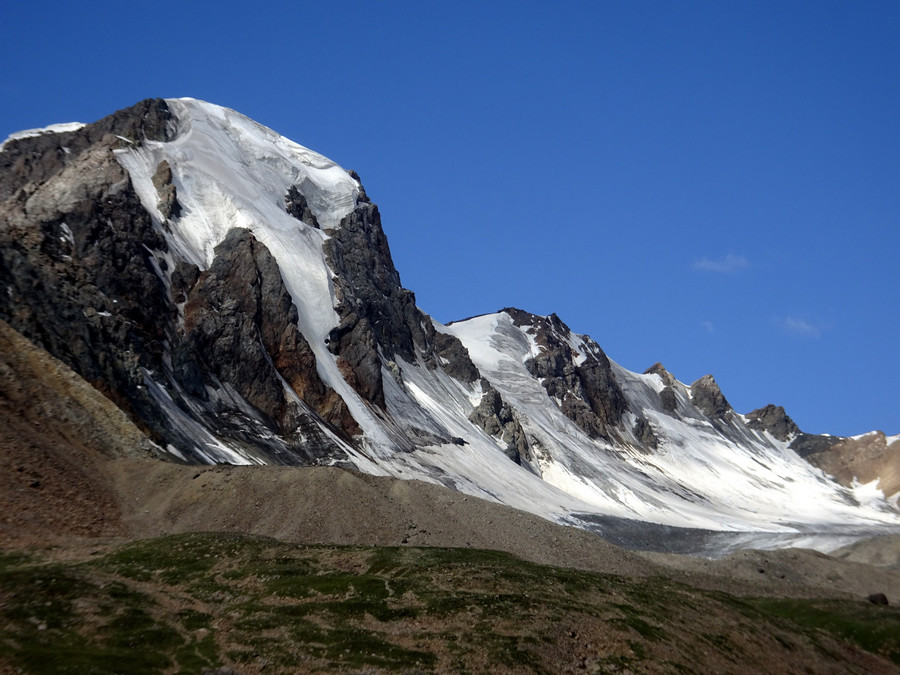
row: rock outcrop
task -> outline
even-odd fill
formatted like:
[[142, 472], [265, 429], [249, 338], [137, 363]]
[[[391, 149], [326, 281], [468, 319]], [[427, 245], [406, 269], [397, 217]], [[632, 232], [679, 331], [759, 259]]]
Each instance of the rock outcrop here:
[[[272, 256], [246, 232], [232, 231], [223, 243], [211, 268], [205, 272], [172, 256], [164, 234], [141, 203], [128, 175], [116, 160], [114, 150], [150, 140], [168, 141], [176, 131], [165, 101], [157, 100], [142, 103], [73, 132], [37, 136], [10, 141], [0, 155], [0, 250], [0, 319], [58, 358], [120, 406], [162, 447], [178, 447], [187, 460], [209, 461], [209, 456], [192, 454], [199, 441], [172, 422], [171, 414], [186, 415], [201, 428], [210, 427], [261, 461], [303, 463], [342, 457], [335, 443], [318, 429], [321, 421], [347, 440], [360, 431], [341, 398], [320, 381], [311, 349], [297, 329], [297, 315]], [[164, 218], [177, 218], [180, 211], [170, 165], [161, 161], [153, 176]], [[266, 443], [259, 424], [284, 437]]]
[[216, 249], [216, 255], [210, 268], [198, 276], [187, 297], [180, 340], [173, 356], [177, 377], [192, 395], [203, 398], [205, 389], [219, 382], [231, 386], [248, 402], [263, 414], [274, 431], [286, 436], [291, 433], [298, 417], [306, 413], [289, 394], [286, 384], [314, 411], [348, 438], [359, 433], [359, 429], [340, 397], [320, 379], [316, 369], [316, 356], [298, 328], [297, 311], [284, 285], [278, 265], [267, 249], [247, 230], [233, 229]]
[[161, 367], [167, 324], [177, 315], [159, 272], [160, 260], [168, 248], [111, 151], [120, 143], [118, 135], [165, 131], [165, 108], [150, 101], [135, 107], [132, 114], [119, 113], [76, 132], [23, 139], [11, 142], [0, 156], [5, 164], [12, 160], [16, 167], [2, 175], [0, 211], [0, 283], [6, 292], [0, 294], [0, 318], [58, 358], [132, 414], [135, 420], [151, 429], [156, 441], [164, 441], [159, 409], [143, 386], [144, 373]]
[[712, 419], [722, 419], [732, 409], [712, 375], [706, 375], [691, 384], [690, 388], [692, 400], [695, 406], [706, 415]]
[[306, 198], [299, 190], [296, 186], [291, 186], [285, 198], [285, 208], [288, 213], [302, 222], [319, 230], [320, 226], [310, 207]]
[[502, 310], [511, 316], [516, 326], [529, 326], [538, 345], [542, 348], [540, 353], [527, 361], [526, 366], [533, 376], [540, 379], [550, 396], [557, 404], [562, 412], [593, 438], [608, 438], [611, 428], [619, 424], [627, 408], [626, 399], [614, 376], [609, 360], [597, 344], [587, 338], [584, 342], [584, 353], [580, 359], [570, 344], [571, 330], [554, 314], [544, 318], [513, 308]]
[[164, 218], [168, 219], [174, 217], [178, 217], [181, 212], [181, 206], [177, 199], [177, 191], [173, 181], [173, 177], [171, 168], [167, 161], [163, 160], [158, 166], [152, 178], [152, 182], [160, 197], [158, 207]]
[[676, 378], [669, 372], [666, 369], [660, 362], [656, 362], [653, 366], [644, 371], [644, 374], [654, 374], [659, 375], [663, 382], [668, 387], [673, 387], [676, 383]]
[[786, 441], [800, 433], [800, 430], [794, 422], [786, 413], [783, 407], [769, 404], [762, 408], [752, 411], [746, 415], [747, 419], [747, 426], [752, 429], [766, 431], [780, 441]]
[[479, 376], [464, 347], [454, 336], [435, 332], [431, 319], [416, 307], [414, 294], [401, 286], [399, 274], [394, 266], [377, 207], [365, 198], [358, 201], [355, 209], [342, 220], [339, 227], [327, 230], [329, 237], [323, 245], [328, 261], [335, 274], [334, 282], [340, 325], [329, 335], [329, 348], [338, 358], [339, 365], [346, 379], [363, 398], [383, 410], [385, 405], [382, 366], [399, 358], [414, 365], [420, 358], [428, 368], [446, 366], [447, 373], [463, 382], [474, 383]]
[[877, 487], [887, 498], [892, 498], [896, 507], [900, 501], [900, 437], [888, 438], [883, 432], [877, 431], [853, 438], [819, 437], [830, 441], [805, 454], [805, 458], [844, 485], [851, 486], [855, 483], [868, 483], [878, 479]]
[[7, 199], [20, 190], [28, 192], [59, 173], [62, 168], [75, 163], [86, 150], [101, 145], [111, 148], [139, 144], [147, 140], [167, 141], [174, 135], [174, 122], [166, 102], [161, 99], [147, 99], [130, 108], [119, 111], [81, 129], [74, 131], [36, 136], [8, 141], [0, 154], [0, 201]]
[[509, 458], [518, 464], [528, 465], [532, 460], [526, 435], [521, 425], [515, 416], [513, 409], [504, 402], [500, 394], [484, 380], [482, 386], [485, 390], [480, 403], [468, 418], [487, 433], [506, 444], [504, 451]]

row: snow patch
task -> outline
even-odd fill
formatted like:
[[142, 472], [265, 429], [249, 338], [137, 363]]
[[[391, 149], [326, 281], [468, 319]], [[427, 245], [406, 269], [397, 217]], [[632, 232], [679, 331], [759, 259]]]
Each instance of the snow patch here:
[[866, 483], [860, 483], [855, 476], [850, 486], [854, 496], [859, 503], [873, 508], [877, 508], [885, 503], [885, 496], [879, 487], [880, 479], [877, 478]]

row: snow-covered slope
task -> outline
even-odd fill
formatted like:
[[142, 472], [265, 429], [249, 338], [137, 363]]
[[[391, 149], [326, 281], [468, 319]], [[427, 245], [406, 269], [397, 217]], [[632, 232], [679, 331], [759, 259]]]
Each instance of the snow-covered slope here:
[[[294, 462], [304, 447], [326, 447], [309, 461], [346, 464], [365, 472], [438, 482], [556, 520], [588, 526], [598, 517], [626, 518], [678, 527], [781, 533], [900, 526], [898, 514], [870, 484], [853, 491], [834, 482], [790, 448], [800, 434], [732, 411], [711, 378], [686, 386], [660, 368], [646, 374], [630, 373], [608, 359], [590, 337], [573, 334], [557, 317], [539, 317], [512, 309], [443, 326], [415, 308], [413, 294], [401, 288], [376, 213], [356, 177], [329, 160], [228, 109], [187, 98], [158, 103], [167, 128], [155, 138], [120, 138], [112, 152], [149, 216], [156, 243], [143, 244], [147, 262], [160, 282], [171, 317], [154, 348], [141, 348], [141, 378], [131, 407], [140, 410], [174, 460], [241, 463]], [[264, 344], [262, 365], [272, 370], [275, 383], [238, 372], [241, 364], [216, 369], [210, 354], [223, 354], [217, 321], [232, 322], [235, 349]], [[297, 315], [275, 331], [259, 313], [269, 291], [224, 295], [232, 273], [268, 289], [284, 287]], [[68, 260], [77, 261], [84, 234], [76, 228]], [[257, 267], [245, 274], [235, 263], [246, 249]], [[268, 255], [275, 261], [281, 281], [265, 278]], [[64, 169], [34, 188], [35, 194], [66, 174]], [[250, 240], [233, 237], [237, 228], [253, 234]], [[217, 328], [197, 338], [204, 321]], [[310, 357], [293, 357], [307, 343]], [[249, 315], [234, 309], [250, 303]]]
[[[896, 516], [880, 504], [841, 488], [790, 450], [788, 442], [777, 440], [768, 433], [748, 429], [740, 416], [731, 413], [728, 420], [711, 420], [692, 405], [690, 388], [676, 381], [677, 415], [663, 409], [659, 393], [667, 386], [659, 374], [634, 374], [613, 363], [613, 372], [628, 401], [627, 429], [638, 416], [645, 418], [659, 440], [651, 451], [635, 439], [593, 439], [562, 414], [524, 363], [542, 348], [534, 343], [534, 327], [516, 326], [509, 314], [501, 313], [471, 319], [445, 328], [461, 338], [481, 373], [519, 411], [523, 426], [543, 448], [536, 461], [537, 473], [545, 481], [591, 505], [587, 511], [677, 526], [721, 529], [778, 531], [810, 524], [896, 522]], [[575, 345], [574, 358], [582, 361], [593, 343], [589, 337], [569, 334], [563, 337]]]

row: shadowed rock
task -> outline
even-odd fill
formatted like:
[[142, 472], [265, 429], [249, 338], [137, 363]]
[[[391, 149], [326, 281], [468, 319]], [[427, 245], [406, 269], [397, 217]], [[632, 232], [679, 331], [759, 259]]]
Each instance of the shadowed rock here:
[[690, 388], [693, 402], [695, 406], [710, 418], [719, 419], [723, 418], [727, 412], [731, 410], [730, 406], [712, 375], [705, 375], [693, 383]]
[[297, 412], [289, 410], [296, 405], [286, 393], [282, 379], [321, 417], [349, 437], [359, 432], [358, 427], [338, 395], [323, 383], [316, 370], [316, 359], [309, 344], [299, 331], [297, 310], [283, 282], [277, 263], [266, 247], [256, 240], [248, 230], [235, 228], [216, 248], [214, 260], [209, 270], [201, 274], [189, 294], [184, 313], [183, 338], [178, 351], [179, 375], [187, 389], [192, 386], [192, 378], [185, 378], [185, 372], [210, 372], [222, 382], [232, 385], [247, 401], [263, 413], [279, 433], [290, 434], [296, 421]]
[[661, 404], [664, 410], [670, 414], [673, 414], [677, 412], [677, 397], [673, 387], [668, 386], [661, 390], [659, 395]]
[[158, 207], [165, 219], [179, 216], [181, 212], [181, 206], [177, 200], [177, 192], [173, 182], [173, 177], [171, 168], [167, 161], [163, 160], [158, 166], [152, 178], [153, 184], [159, 195], [159, 200]]
[[748, 421], [747, 426], [752, 429], [766, 431], [779, 440], [784, 441], [801, 432], [794, 422], [786, 413], [783, 407], [769, 404], [764, 407], [753, 411], [747, 414]]
[[512, 408], [505, 403], [500, 394], [484, 379], [482, 385], [485, 391], [479, 404], [468, 418], [487, 433], [506, 444], [505, 453], [508, 457], [518, 464], [529, 461], [531, 457], [525, 432], [516, 418]]
[[557, 402], [562, 412], [593, 438], [609, 436], [610, 428], [619, 424], [627, 407], [625, 397], [614, 376], [609, 360], [597, 344], [588, 338], [583, 341], [584, 353], [581, 359], [570, 344], [571, 330], [554, 314], [544, 318], [513, 308], [503, 309], [512, 318], [515, 325], [529, 327], [538, 345], [543, 348], [538, 355], [526, 361], [525, 365], [531, 374], [540, 380], [551, 398]]
[[442, 367], [448, 374], [466, 383], [475, 383], [479, 375], [465, 348], [455, 336], [437, 333], [431, 319], [416, 307], [414, 294], [401, 286], [399, 274], [394, 266], [377, 207], [366, 199], [359, 199], [355, 209], [342, 220], [339, 227], [326, 231], [329, 236], [323, 246], [329, 266], [335, 273], [336, 310], [341, 318], [340, 325], [330, 333], [328, 340], [329, 349], [338, 357], [342, 372], [361, 397], [384, 409], [384, 389], [382, 379], [382, 366], [399, 357], [409, 363], [415, 363], [420, 357], [428, 368]]

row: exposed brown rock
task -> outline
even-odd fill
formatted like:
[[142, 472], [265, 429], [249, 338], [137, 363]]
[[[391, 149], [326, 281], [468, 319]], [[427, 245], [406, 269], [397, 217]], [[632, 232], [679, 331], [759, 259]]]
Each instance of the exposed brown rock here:
[[805, 458], [844, 485], [849, 486], [855, 482], [868, 483], [879, 478], [877, 486], [887, 498], [900, 495], [900, 439], [888, 444], [885, 433], [877, 431], [859, 437], [837, 439], [829, 436], [833, 442], [818, 451], [806, 454]]
[[664, 366], [660, 362], [656, 362], [653, 366], [644, 371], [644, 374], [656, 374], [660, 376], [665, 384], [669, 387], [676, 385], [676, 380], [674, 376], [666, 370]]
[[[308, 343], [299, 331], [297, 311], [285, 287], [276, 262], [267, 249], [255, 239], [248, 230], [233, 229], [216, 249], [216, 255], [210, 269], [201, 274], [188, 295], [182, 332], [183, 336], [179, 360], [183, 371], [209, 372], [225, 383], [231, 384], [249, 402], [263, 413], [281, 433], [289, 433], [289, 409], [296, 404], [287, 396], [281, 381], [282, 376], [306, 404], [348, 437], [358, 432], [358, 427], [344, 405], [335, 405], [340, 398], [320, 380], [316, 368], [316, 359]], [[196, 356], [202, 363], [189, 364]], [[193, 391], [200, 396], [200, 390], [194, 385]], [[184, 384], [191, 388], [191, 380], [185, 380]], [[295, 411], [290, 417], [294, 421]]]

